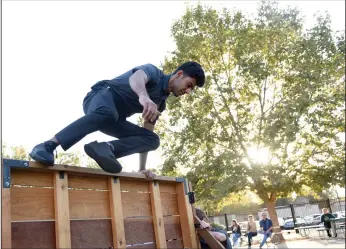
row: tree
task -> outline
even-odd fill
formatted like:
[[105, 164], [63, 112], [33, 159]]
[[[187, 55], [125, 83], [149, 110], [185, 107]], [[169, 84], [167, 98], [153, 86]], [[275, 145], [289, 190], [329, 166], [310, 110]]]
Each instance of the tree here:
[[61, 164], [73, 166], [80, 166], [81, 162], [80, 161], [81, 156], [80, 153], [76, 152], [60, 152], [56, 158], [55, 160], [55, 164]]
[[265, 203], [275, 227], [279, 225], [275, 209], [275, 200], [280, 197], [286, 197], [293, 192], [299, 193], [304, 185], [309, 186], [317, 192], [334, 184], [344, 185], [344, 142], [341, 138], [345, 132], [344, 123], [344, 75], [345, 41], [344, 36], [333, 32], [330, 27], [330, 17], [319, 15], [313, 28], [308, 30], [303, 30], [303, 21], [297, 9], [279, 9], [276, 2], [261, 2], [256, 17], [248, 18], [239, 11], [232, 12], [226, 9], [220, 12], [199, 4], [188, 8], [183, 16], [172, 25], [172, 34], [177, 49], [164, 59], [163, 69], [171, 73], [177, 65], [188, 60], [198, 61], [206, 71], [206, 84], [204, 88], [196, 90], [195, 94], [181, 98], [168, 98], [166, 117], [168, 121], [159, 131], [162, 141], [163, 154], [166, 158], [162, 168], [162, 174], [173, 174], [184, 168], [188, 170], [187, 176], [193, 184], [199, 202], [206, 208], [215, 208], [219, 202], [230, 194], [246, 189], [255, 192]]
[[29, 157], [27, 152], [25, 148], [22, 146], [10, 146], [5, 143], [3, 143], [2, 146], [2, 158], [14, 159], [21, 160], [28, 160]]

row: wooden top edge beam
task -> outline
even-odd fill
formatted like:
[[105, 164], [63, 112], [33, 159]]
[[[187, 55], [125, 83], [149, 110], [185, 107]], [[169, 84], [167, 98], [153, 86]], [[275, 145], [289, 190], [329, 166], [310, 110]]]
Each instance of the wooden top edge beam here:
[[[90, 168], [74, 166], [64, 165], [60, 164], [56, 164], [53, 166], [46, 166], [37, 162], [33, 161], [29, 161], [21, 160], [29, 163], [29, 167], [23, 167], [17, 168], [21, 170], [45, 171], [45, 172], [50, 171], [63, 171], [74, 174], [80, 174], [87, 175], [89, 174], [101, 176], [112, 176], [121, 178], [134, 179], [140, 179], [145, 180], [147, 179], [145, 175], [140, 173], [132, 172], [121, 172], [117, 174], [109, 173], [101, 169]], [[156, 176], [154, 180], [159, 181], [177, 182], [177, 178], [175, 177], [161, 176]]]

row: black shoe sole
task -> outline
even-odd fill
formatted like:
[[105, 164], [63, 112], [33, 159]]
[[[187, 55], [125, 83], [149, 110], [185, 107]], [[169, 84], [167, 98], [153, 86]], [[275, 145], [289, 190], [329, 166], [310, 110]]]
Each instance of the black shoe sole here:
[[47, 166], [54, 166], [54, 162], [48, 161], [38, 155], [33, 153], [29, 153], [29, 156], [37, 162], [43, 164]]
[[94, 149], [92, 145], [94, 143], [92, 143], [84, 145], [84, 150], [88, 156], [95, 160], [98, 165], [105, 171], [111, 173], [120, 173], [122, 169], [122, 168], [118, 162], [114, 159], [107, 157], [103, 157], [98, 155], [96, 151]]

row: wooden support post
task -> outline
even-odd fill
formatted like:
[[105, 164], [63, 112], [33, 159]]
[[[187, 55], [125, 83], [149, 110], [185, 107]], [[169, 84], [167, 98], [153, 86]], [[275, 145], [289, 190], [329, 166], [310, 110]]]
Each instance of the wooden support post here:
[[153, 217], [154, 231], [155, 232], [156, 248], [162, 249], [167, 248], [166, 238], [165, 233], [163, 217], [163, 214], [161, 204], [161, 198], [160, 194], [159, 183], [156, 181], [150, 183], [150, 188], [151, 204]]
[[111, 217], [113, 234], [113, 247], [118, 249], [122, 248], [126, 248], [126, 244], [124, 226], [124, 222], [122, 206], [122, 201], [120, 183], [120, 179], [115, 177], [109, 177], [109, 193]]
[[189, 202], [187, 194], [185, 194], [185, 188], [184, 183], [178, 183], [177, 186], [177, 195], [178, 205], [180, 217], [181, 228], [182, 232], [184, 248], [188, 248], [193, 249], [198, 248], [197, 244], [197, 240], [195, 232], [194, 222], [191, 204]]
[[2, 186], [2, 201], [1, 206], [2, 212], [2, 222], [1, 237], [2, 239], [1, 248], [7, 249], [12, 248], [11, 237], [11, 196], [10, 188], [3, 188]]
[[[196, 248], [199, 249], [201, 248], [201, 244], [199, 238], [198, 232], [196, 228], [195, 230], [196, 242], [198, 247]], [[193, 192], [192, 184], [189, 181], [188, 183], [188, 188], [190, 192]], [[192, 209], [193, 217], [197, 216], [196, 215], [196, 210], [193, 204], [192, 205]], [[194, 220], [194, 225], [196, 222], [194, 218]]]
[[55, 215], [55, 223], [56, 245], [57, 248], [71, 248], [71, 242], [70, 221], [69, 204], [68, 181], [68, 177], [66, 172], [54, 172], [54, 193]]

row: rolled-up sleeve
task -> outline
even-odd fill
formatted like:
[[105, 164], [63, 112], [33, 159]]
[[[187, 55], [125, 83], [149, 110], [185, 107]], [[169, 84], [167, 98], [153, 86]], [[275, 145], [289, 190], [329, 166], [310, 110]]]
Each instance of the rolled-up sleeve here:
[[158, 81], [160, 78], [161, 74], [161, 70], [159, 69], [155, 66], [151, 64], [145, 64], [136, 67], [132, 69], [132, 73], [134, 73], [139, 70], [143, 70], [147, 76], [148, 78], [148, 82], [151, 81]]

